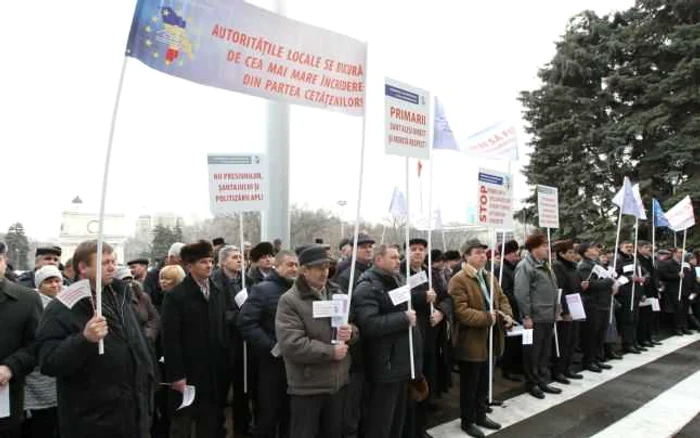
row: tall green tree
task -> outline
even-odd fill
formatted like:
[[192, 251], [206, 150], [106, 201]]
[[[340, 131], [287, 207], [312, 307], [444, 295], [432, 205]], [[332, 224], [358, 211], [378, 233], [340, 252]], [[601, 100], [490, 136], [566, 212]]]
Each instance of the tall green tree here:
[[153, 233], [153, 238], [151, 246], [151, 255], [152, 259], [161, 259], [166, 256], [169, 249], [172, 244], [178, 241], [174, 231], [168, 227], [159, 224], [155, 226]]
[[28, 258], [29, 252], [29, 242], [22, 224], [18, 222], [10, 226], [5, 237], [5, 242], [7, 246], [9, 260], [15, 269], [24, 270], [30, 269]]

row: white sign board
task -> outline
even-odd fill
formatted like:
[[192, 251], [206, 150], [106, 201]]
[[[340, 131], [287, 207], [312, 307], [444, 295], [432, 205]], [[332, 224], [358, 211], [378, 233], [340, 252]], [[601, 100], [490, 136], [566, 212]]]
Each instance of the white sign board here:
[[539, 224], [540, 228], [550, 228], [559, 229], [559, 215], [558, 194], [558, 190], [556, 187], [552, 187], [541, 185], [537, 185], [537, 198], [538, 208]]
[[484, 226], [505, 230], [513, 228], [513, 183], [511, 175], [501, 172], [483, 169], [480, 169], [478, 173], [478, 224]]
[[430, 99], [427, 91], [386, 78], [385, 83], [385, 153], [389, 154], [426, 160], [430, 159], [429, 122]]
[[213, 214], [226, 214], [255, 211], [266, 211], [269, 207], [269, 184], [267, 164], [264, 154], [237, 154], [233, 155], [209, 154], [208, 160], [210, 199], [210, 207]]

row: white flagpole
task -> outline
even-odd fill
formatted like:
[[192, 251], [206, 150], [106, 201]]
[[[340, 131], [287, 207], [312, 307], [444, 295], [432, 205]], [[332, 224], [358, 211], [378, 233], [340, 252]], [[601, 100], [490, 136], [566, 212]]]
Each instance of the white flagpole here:
[[[637, 249], [638, 241], [638, 234], [639, 220], [640, 219], [636, 218], [635, 227], [635, 239], [634, 246], [633, 269], [633, 278], [637, 275], [637, 257], [638, 247]], [[633, 311], [634, 307], [634, 301], [635, 295], [636, 283], [633, 279], [632, 286], [631, 299], [630, 307], [630, 311]]]
[[[621, 229], [622, 211], [622, 207], [618, 207], [620, 208], [617, 227], [615, 248], [614, 249], [614, 256], [612, 269], [616, 272], [617, 265], [618, 253], [620, 234]], [[611, 294], [610, 303], [610, 308], [609, 323], [613, 323], [614, 301], [614, 294]]]
[[368, 52], [367, 50], [364, 58], [365, 70], [365, 86], [363, 94], [364, 109], [362, 119], [362, 138], [360, 152], [359, 179], [358, 184], [356, 214], [353, 241], [353, 251], [351, 259], [350, 272], [350, 280], [348, 290], [348, 310], [344, 317], [344, 324], [348, 323], [355, 278], [355, 266], [357, 259], [357, 254], [358, 240], [360, 221], [361, 205], [363, 185], [364, 165], [365, 148], [366, 140], [367, 87], [366, 80], [368, 77]]
[[381, 235], [380, 244], [383, 244], [384, 242], [386, 230], [387, 227], [386, 224], [383, 224], [382, 234]]
[[[683, 265], [685, 258], [686, 243], [687, 233], [687, 227], [684, 231], [683, 236], [683, 242], [682, 257], [680, 262], [681, 264], [681, 273], [683, 270]], [[682, 289], [683, 278], [682, 277], [679, 283], [678, 299], [679, 303], [678, 305], [681, 305]], [[674, 236], [675, 234], [675, 229], [674, 231]]]
[[[104, 221], [106, 197], [112, 147], [121, 94], [128, 60], [128, 56], [125, 55], [123, 61], [118, 83], [116, 97], [112, 115], [104, 168], [99, 217], [98, 236], [97, 241], [96, 270], [95, 315], [101, 317], [102, 315], [102, 265], [103, 255]], [[104, 341], [103, 339], [98, 342], [98, 351], [99, 355], [104, 355]]]
[[[556, 354], [559, 359], [560, 356], [560, 351], [558, 334], [558, 330], [556, 318], [557, 317], [556, 312], [561, 300], [561, 289], [558, 289], [558, 293], [557, 300], [555, 306], [555, 320], [553, 326], [555, 345]], [[548, 255], [549, 253], [549, 264], [550, 274], [551, 276], [553, 271], [552, 260], [552, 251], [551, 232], [551, 228], [547, 227], [547, 237], [549, 248]]]
[[445, 233], [444, 227], [441, 231], [442, 238], [443, 250], [445, 252], [447, 251], [447, 247]]
[[500, 261], [499, 276], [499, 280], [502, 285], [502, 278], [504, 266], [505, 248], [506, 231], [504, 229], [502, 236], [501, 254]]
[[[405, 244], [406, 282], [407, 287], [409, 287], [409, 296], [410, 294], [410, 286], [408, 282], [410, 277], [409, 245], [410, 237], [410, 225], [409, 182], [409, 177], [410, 173], [409, 166], [409, 158], [405, 157], [405, 164], [406, 190], [406, 211]], [[409, 338], [409, 354], [411, 374], [411, 378], [412, 380], [416, 378], [415, 373], [413, 339], [413, 327], [409, 326], [408, 332]], [[409, 312], [412, 309], [412, 300], [410, 295], [407, 304]]]
[[656, 250], [657, 252], [655, 241], [656, 241], [655, 237], [656, 233], [655, 231], [656, 227], [655, 218], [654, 204], [652, 204], [652, 258], [653, 266], [656, 267]]
[[[246, 289], [245, 261], [244, 252], [244, 213], [239, 211], [239, 238], [240, 242], [241, 254], [243, 261], [241, 272], [241, 281], [242, 289]], [[248, 395], [248, 373], [247, 342], [243, 342], [243, 356], [244, 366], [243, 370], [244, 374], [244, 393]]]
[[[494, 256], [494, 251], [497, 245], [497, 231], [494, 230], [493, 235], [489, 229], [489, 233], [493, 239], [491, 247], [492, 249], [492, 256], [490, 266], [490, 280], [489, 291], [491, 300], [490, 301], [490, 312], [494, 312]], [[496, 321], [494, 321], [489, 330], [489, 403], [493, 403], [493, 337], [494, 333], [493, 332]]]
[[547, 228], [547, 237], [549, 248], [548, 255], [549, 253], [549, 261], [550, 269], [552, 269], [552, 250], [551, 233], [551, 229], [549, 228]]
[[[428, 252], [427, 256], [428, 260], [428, 269], [429, 289], [433, 289], [432, 260], [432, 241], [433, 223], [432, 225], [433, 217], [432, 203], [433, 193], [433, 158], [431, 155], [429, 169], [428, 206], [428, 213], [429, 217], [428, 222]], [[430, 315], [432, 315], [435, 311], [434, 303], [430, 303]]]

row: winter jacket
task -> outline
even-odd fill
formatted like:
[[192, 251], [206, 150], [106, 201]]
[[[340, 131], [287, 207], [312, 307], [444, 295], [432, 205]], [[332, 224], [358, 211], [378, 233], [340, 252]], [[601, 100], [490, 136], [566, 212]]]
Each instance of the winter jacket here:
[[[326, 284], [326, 296], [322, 297], [309, 286], [304, 277], [300, 275], [290, 290], [284, 293], [279, 300], [275, 322], [276, 332], [279, 348], [285, 364], [289, 394], [299, 396], [336, 393], [348, 383], [351, 358], [349, 354], [339, 361], [334, 360], [333, 330], [331, 324], [331, 318], [313, 318], [313, 305], [314, 301], [330, 300], [333, 294], [340, 293], [331, 282]], [[358, 335], [355, 329], [354, 337]]]
[[269, 356], [277, 341], [275, 329], [275, 322], [279, 298], [293, 286], [293, 281], [280, 276], [277, 272], [273, 272], [266, 280], [252, 287], [249, 292], [248, 298], [241, 309], [237, 321], [237, 325], [242, 337], [252, 348], [258, 354], [262, 357]]
[[596, 262], [589, 259], [583, 258], [577, 267], [578, 275], [581, 281], [589, 281], [589, 286], [584, 292], [582, 289], [582, 296], [584, 304], [587, 309], [605, 311], [610, 311], [611, 299], [613, 291], [614, 280], [611, 278], [600, 278], [597, 274], [593, 272], [596, 265], [601, 266]]
[[[516, 265], [512, 264], [508, 260], [504, 260], [502, 271], [502, 276], [500, 279], [500, 285], [509, 302], [513, 313], [513, 317], [516, 321], [520, 321], [520, 316], [517, 301], [515, 297], [514, 290], [515, 273]], [[499, 265], [494, 272], [499, 272], [500, 276], [501, 269]]]
[[61, 436], [75, 438], [130, 438], [147, 436], [151, 426], [151, 415], [153, 411], [154, 365], [145, 337], [131, 306], [131, 290], [122, 282], [115, 280], [103, 288], [103, 311], [109, 330], [104, 340], [104, 355], [98, 355], [98, 344], [89, 342], [83, 335], [84, 327], [94, 315], [92, 300], [85, 297], [70, 309], [57, 299], [51, 302], [44, 311], [37, 334], [37, 340], [41, 374], [56, 377], [58, 400], [58, 420]]
[[[637, 263], [635, 272], [635, 265], [634, 256], [625, 254], [618, 250], [618, 254], [616, 267], [616, 271], [618, 278], [622, 276], [626, 277], [629, 281], [628, 283], [619, 287], [617, 296], [623, 296], [627, 295], [631, 297], [633, 283], [632, 278], [636, 276], [641, 276], [641, 267]], [[639, 302], [644, 290], [640, 290], [640, 286], [638, 283], [634, 288], [635, 292], [634, 297], [635, 302]]]
[[[41, 374], [37, 366], [32, 373], [27, 376], [26, 380], [24, 406], [25, 410], [37, 410], [57, 407], [56, 379], [52, 377]], [[43, 309], [54, 299], [46, 295], [36, 292], [41, 300]]]
[[530, 253], [516, 267], [514, 289], [520, 312], [522, 318], [530, 317], [535, 323], [553, 323], [559, 306], [557, 302], [558, 288], [556, 278], [547, 261], [538, 262]]
[[[483, 362], [488, 360], [488, 343], [490, 327], [495, 324], [490, 313], [490, 307], [477, 277], [477, 270], [470, 265], [463, 263], [462, 270], [452, 277], [449, 283], [449, 293], [454, 303], [455, 321], [453, 332], [453, 344], [455, 348], [455, 358], [460, 361]], [[494, 277], [493, 282], [494, 294], [489, 293], [489, 298], [493, 296], [493, 307], [496, 311], [500, 310], [507, 315], [512, 317], [512, 311], [508, 299]], [[502, 353], [505, 340], [501, 318], [497, 318], [496, 324], [494, 328], [494, 355], [499, 357]], [[490, 290], [492, 280], [491, 273], [483, 272], [483, 279], [488, 292]]]
[[9, 383], [10, 387], [10, 417], [0, 419], [0, 436], [2, 431], [20, 424], [22, 415], [25, 377], [34, 369], [36, 362], [34, 348], [35, 334], [42, 310], [41, 300], [35, 291], [22, 286], [0, 277], [0, 365], [4, 365], [11, 369], [12, 375]]
[[581, 280], [577, 270], [577, 264], [564, 259], [557, 255], [557, 260], [553, 263], [553, 267], [557, 280], [557, 282], [562, 292], [560, 303], [563, 315], [567, 315], [570, 313], [566, 297], [568, 295], [581, 294]]
[[[338, 270], [336, 273], [336, 282], [340, 287], [343, 291], [347, 292], [349, 289], [351, 269], [351, 263], [347, 263], [342, 267], [342, 271]], [[371, 264], [362, 262], [358, 260], [355, 265], [355, 270], [354, 274], [355, 286], [359, 280], [361, 276], [366, 270], [370, 268]]]
[[642, 256], [641, 253], [638, 257], [638, 263], [641, 267], [643, 275], [648, 278], [642, 290], [643, 297], [652, 298], [659, 298], [659, 276], [652, 257]]
[[[364, 355], [365, 367], [371, 381], [375, 383], [389, 383], [411, 380], [411, 368], [409, 350], [409, 322], [405, 312], [408, 308], [407, 302], [394, 307], [388, 292], [404, 285], [406, 281], [399, 275], [392, 275], [382, 271], [376, 267], [372, 267], [363, 274], [353, 295], [353, 303], [355, 310], [355, 319], [361, 333], [364, 346]], [[413, 333], [414, 367], [416, 378], [421, 376], [423, 363], [422, 340], [419, 329], [411, 328]]]

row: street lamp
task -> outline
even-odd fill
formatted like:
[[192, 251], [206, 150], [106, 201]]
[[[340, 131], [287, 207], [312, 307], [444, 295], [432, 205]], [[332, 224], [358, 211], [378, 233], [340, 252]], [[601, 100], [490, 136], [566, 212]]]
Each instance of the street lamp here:
[[341, 238], [342, 240], [345, 236], [344, 225], [344, 218], [343, 220], [344, 212], [344, 208], [347, 204], [347, 201], [343, 200], [339, 200], [338, 202], [337, 200], [337, 205], [339, 205], [341, 209], [340, 218], [340, 229]]

